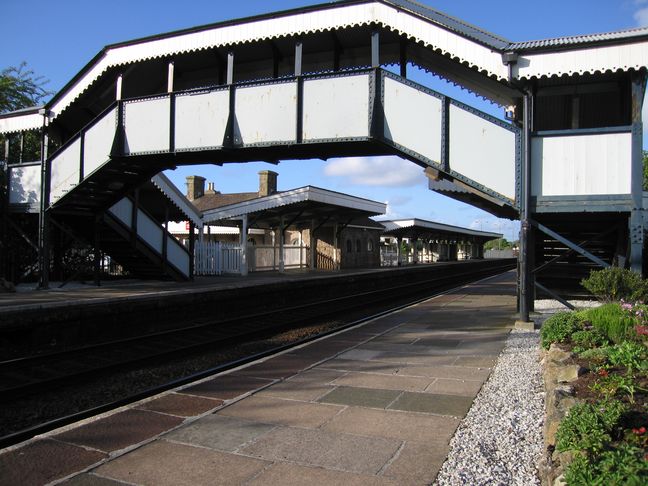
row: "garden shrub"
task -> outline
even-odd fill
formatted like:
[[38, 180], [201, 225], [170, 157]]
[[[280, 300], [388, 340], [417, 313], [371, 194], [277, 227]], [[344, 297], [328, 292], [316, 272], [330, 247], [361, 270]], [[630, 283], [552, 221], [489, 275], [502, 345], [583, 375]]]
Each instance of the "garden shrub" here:
[[564, 475], [566, 483], [571, 486], [642, 486], [648, 483], [648, 462], [643, 457], [643, 451], [638, 448], [626, 445], [621, 445], [617, 448], [603, 451], [599, 456], [590, 457], [578, 454], [565, 470]]
[[609, 343], [602, 333], [596, 329], [590, 329], [588, 330], [583, 330], [574, 332], [571, 336], [571, 340], [575, 345], [580, 347], [584, 349], [589, 349], [596, 348]]
[[607, 362], [608, 358], [608, 351], [609, 347], [605, 346], [606, 347], [594, 348], [585, 350], [578, 353], [579, 357], [583, 359], [599, 365]]
[[590, 276], [581, 281], [581, 285], [599, 299], [605, 302], [609, 302], [622, 300], [631, 301], [644, 300], [648, 295], [648, 282], [642, 279], [640, 275], [630, 270], [617, 267], [609, 267], [602, 270], [591, 271]]
[[615, 400], [597, 402], [597, 404], [581, 403], [574, 406], [560, 424], [556, 434], [556, 448], [560, 451], [584, 451], [588, 453], [596, 453], [602, 451], [612, 438], [610, 434], [625, 410], [625, 406], [622, 402]]
[[616, 303], [610, 303], [598, 307], [589, 309], [582, 313], [583, 319], [589, 322], [596, 331], [607, 339], [615, 343], [620, 343], [626, 339], [634, 327], [634, 321], [622, 308], [620, 304]]
[[629, 374], [635, 371], [643, 371], [648, 369], [648, 350], [644, 345], [631, 341], [625, 341], [623, 342], [612, 346], [607, 350], [608, 360], [613, 366], [619, 366], [627, 368]]
[[566, 342], [574, 332], [583, 329], [582, 321], [579, 314], [572, 312], [558, 312], [547, 319], [542, 326], [540, 333], [542, 346], [547, 350], [552, 343], [559, 342]]

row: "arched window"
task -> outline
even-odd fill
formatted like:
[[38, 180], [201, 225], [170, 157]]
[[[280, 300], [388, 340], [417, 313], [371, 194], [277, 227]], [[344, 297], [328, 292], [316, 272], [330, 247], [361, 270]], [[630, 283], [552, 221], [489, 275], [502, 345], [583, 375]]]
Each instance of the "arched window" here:
[[359, 239], [357, 240], [356, 241], [356, 252], [360, 253], [362, 251], [362, 247], [361, 240]]
[[349, 239], [347, 239], [346, 244], [346, 249], [348, 253], [351, 253], [352, 251], [352, 241]]
[[374, 243], [372, 239], [368, 239], [367, 242], [367, 248], [368, 252], [373, 252], [374, 250]]

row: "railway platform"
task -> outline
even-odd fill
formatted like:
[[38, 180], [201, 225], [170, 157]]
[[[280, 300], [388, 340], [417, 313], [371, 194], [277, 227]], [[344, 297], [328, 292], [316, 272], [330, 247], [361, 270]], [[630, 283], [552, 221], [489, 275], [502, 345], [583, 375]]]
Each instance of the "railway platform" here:
[[509, 272], [463, 287], [402, 310], [287, 351], [52, 432], [0, 452], [0, 485], [63, 483], [67, 485], [168, 484], [341, 484], [348, 485], [431, 484], [447, 454], [449, 441], [494, 366], [515, 318], [515, 272]]

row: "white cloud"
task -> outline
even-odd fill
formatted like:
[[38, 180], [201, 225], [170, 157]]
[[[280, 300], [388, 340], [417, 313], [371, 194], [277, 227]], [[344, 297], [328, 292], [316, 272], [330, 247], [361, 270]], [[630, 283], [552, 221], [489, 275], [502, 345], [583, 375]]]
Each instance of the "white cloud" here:
[[400, 206], [404, 205], [408, 203], [412, 200], [412, 196], [399, 195], [395, 195], [390, 198], [386, 203], [393, 206]]
[[324, 175], [332, 177], [347, 177], [352, 184], [370, 186], [401, 187], [409, 187], [422, 184], [426, 181], [422, 168], [410, 162], [394, 156], [382, 156], [378, 157], [354, 157], [332, 160], [324, 167]]
[[648, 7], [645, 7], [638, 10], [634, 13], [634, 18], [636, 22], [638, 27], [648, 27]]

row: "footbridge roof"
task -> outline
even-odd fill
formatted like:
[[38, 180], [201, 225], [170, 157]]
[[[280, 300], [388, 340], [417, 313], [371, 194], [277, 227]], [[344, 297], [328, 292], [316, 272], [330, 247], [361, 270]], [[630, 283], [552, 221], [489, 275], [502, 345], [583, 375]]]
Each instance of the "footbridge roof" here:
[[[399, 59], [398, 40], [406, 40], [411, 48], [409, 60], [500, 104], [508, 103], [516, 92], [514, 85], [516, 81], [554, 77], [645, 69], [648, 65], [648, 28], [616, 32], [541, 40], [513, 42], [414, 1], [408, 0], [342, 0], [307, 7], [196, 27], [106, 46], [45, 106], [51, 120], [55, 119], [96, 83], [107, 76], [112, 79], [118, 73], [130, 69], [134, 64], [155, 59], [172, 59], [175, 55], [196, 54], [209, 49], [227, 49], [255, 43], [274, 44], [273, 49], [286, 50], [279, 53], [285, 58], [290, 56], [285, 39], [314, 36], [321, 42], [323, 33], [347, 33], [339, 38], [350, 43], [347, 50], [352, 51], [355, 68], [370, 65], [370, 52], [365, 48], [368, 40], [351, 32], [379, 28], [389, 37], [389, 44], [381, 52], [381, 63], [397, 63]], [[0, 133], [40, 128], [44, 122], [34, 113], [0, 115]], [[307, 63], [311, 73], [330, 69], [330, 56], [316, 53]], [[96, 86], [103, 93], [106, 87], [104, 80]]]

